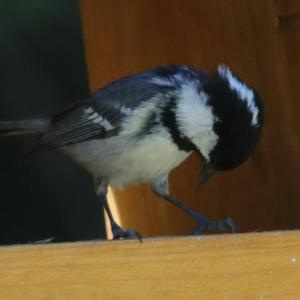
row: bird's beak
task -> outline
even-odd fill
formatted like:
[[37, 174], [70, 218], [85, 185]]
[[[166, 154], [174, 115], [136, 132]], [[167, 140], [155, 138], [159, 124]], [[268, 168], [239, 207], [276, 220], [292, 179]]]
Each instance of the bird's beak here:
[[205, 162], [200, 173], [199, 178], [199, 184], [201, 185], [205, 183], [216, 171], [212, 163], [206, 162]]

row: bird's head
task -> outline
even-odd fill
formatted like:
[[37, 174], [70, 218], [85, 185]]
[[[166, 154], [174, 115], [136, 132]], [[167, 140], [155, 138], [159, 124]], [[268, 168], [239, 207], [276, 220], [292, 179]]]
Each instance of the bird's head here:
[[261, 133], [263, 122], [263, 106], [256, 91], [238, 78], [228, 67], [221, 65], [215, 72], [206, 76], [205, 80], [199, 81], [203, 84], [191, 84], [182, 90], [182, 99], [186, 99], [179, 106], [178, 112], [179, 120], [183, 134], [189, 138], [199, 151], [204, 159], [204, 166], [200, 175], [200, 182], [204, 182], [216, 171], [224, 171], [233, 169], [237, 167], [247, 160], [253, 151], [257, 143]]

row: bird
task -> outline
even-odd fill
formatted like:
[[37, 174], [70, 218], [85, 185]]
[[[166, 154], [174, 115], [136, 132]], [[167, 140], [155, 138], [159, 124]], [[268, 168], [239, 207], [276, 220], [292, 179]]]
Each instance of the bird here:
[[195, 151], [204, 162], [199, 177], [199, 183], [205, 183], [214, 173], [235, 169], [246, 161], [252, 154], [260, 138], [263, 126], [263, 104], [257, 91], [243, 81], [227, 66], [220, 64], [214, 71], [210, 72], [186, 65], [164, 65], [116, 80], [95, 91], [85, 98], [75, 102], [66, 109], [56, 115], [12, 121], [0, 121], [0, 135], [39, 134], [36, 149], [42, 149], [46, 147], [57, 148], [71, 157], [88, 172], [92, 175], [95, 185], [95, 190], [109, 218], [113, 239], [142, 239], [141, 235], [134, 229], [124, 229], [114, 219], [107, 200], [107, 187], [121, 188], [142, 183], [148, 183], [155, 195], [166, 200], [181, 209], [197, 222], [192, 234], [201, 234], [208, 229], [222, 232], [235, 229], [235, 222], [230, 218], [219, 220], [212, 220], [192, 209], [169, 192], [169, 173], [185, 160]]

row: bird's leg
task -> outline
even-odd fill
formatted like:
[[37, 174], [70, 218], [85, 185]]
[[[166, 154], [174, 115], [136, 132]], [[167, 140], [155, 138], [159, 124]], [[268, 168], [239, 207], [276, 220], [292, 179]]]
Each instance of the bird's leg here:
[[197, 224], [196, 228], [190, 234], [202, 234], [206, 230], [213, 230], [221, 232], [225, 232], [227, 230], [234, 232], [236, 228], [234, 221], [230, 217], [224, 220], [216, 221], [209, 220], [208, 218], [201, 214], [193, 210], [186, 205], [175, 197], [169, 194], [168, 177], [164, 177], [159, 181], [152, 182], [151, 186], [153, 190], [156, 195], [163, 198], [169, 202], [175, 205], [184, 211], [189, 215], [196, 220]]
[[136, 231], [132, 229], [123, 230], [115, 221], [110, 210], [107, 200], [106, 196], [103, 202], [103, 204], [105, 211], [106, 211], [110, 221], [113, 238], [114, 240], [121, 239], [137, 239], [141, 241], [142, 239], [141, 235]]
[[107, 184], [105, 181], [101, 180], [96, 180], [96, 192], [97, 196], [101, 199], [103, 206], [108, 216], [111, 226], [111, 230], [113, 235], [113, 239], [115, 240], [122, 239], [137, 239], [141, 241], [142, 239], [141, 235], [139, 233], [132, 229], [124, 230], [117, 224], [113, 217], [107, 201]]
[[230, 218], [229, 218], [222, 220], [210, 220], [206, 217], [198, 212], [195, 211], [190, 208], [180, 201], [175, 197], [170, 195], [167, 195], [163, 197], [163, 198], [185, 211], [186, 213], [196, 220], [197, 224], [195, 228], [191, 233], [196, 235], [197, 234], [201, 234], [206, 230], [214, 230], [220, 232], [224, 232], [227, 230], [229, 230], [233, 232], [235, 231], [235, 226], [234, 221]]

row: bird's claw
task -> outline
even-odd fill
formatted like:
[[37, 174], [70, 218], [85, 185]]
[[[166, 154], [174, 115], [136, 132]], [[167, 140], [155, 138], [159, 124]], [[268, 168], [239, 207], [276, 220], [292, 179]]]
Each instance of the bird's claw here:
[[122, 228], [117, 225], [113, 226], [112, 227], [113, 240], [128, 239], [132, 239], [142, 241], [142, 236], [136, 231], [132, 229], [123, 230]]
[[211, 221], [202, 217], [197, 220], [197, 225], [195, 229], [190, 233], [193, 235], [198, 235], [203, 234], [203, 232], [207, 230], [211, 230], [223, 233], [227, 231], [232, 232], [232, 233], [236, 232], [236, 226], [234, 221], [230, 218], [224, 219], [226, 220], [215, 221]]

